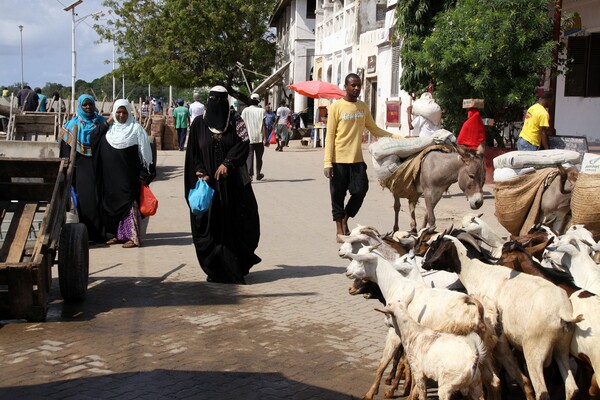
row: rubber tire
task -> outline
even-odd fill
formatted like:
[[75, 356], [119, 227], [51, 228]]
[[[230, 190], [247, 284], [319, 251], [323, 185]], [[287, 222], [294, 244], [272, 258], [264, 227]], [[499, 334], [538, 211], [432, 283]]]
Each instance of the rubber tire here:
[[64, 225], [61, 231], [58, 253], [58, 267], [60, 292], [65, 302], [80, 302], [86, 299], [89, 274], [89, 246], [87, 229], [85, 225], [81, 223], [70, 223]]

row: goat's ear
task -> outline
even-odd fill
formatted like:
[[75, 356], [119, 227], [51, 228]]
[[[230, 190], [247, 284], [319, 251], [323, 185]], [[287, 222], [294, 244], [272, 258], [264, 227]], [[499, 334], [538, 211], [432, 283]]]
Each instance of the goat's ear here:
[[485, 213], [482, 213], [478, 215], [477, 218], [481, 218], [484, 214]]
[[386, 315], [392, 315], [393, 313], [392, 311], [386, 308], [386, 309], [375, 308], [374, 310], [382, 313]]

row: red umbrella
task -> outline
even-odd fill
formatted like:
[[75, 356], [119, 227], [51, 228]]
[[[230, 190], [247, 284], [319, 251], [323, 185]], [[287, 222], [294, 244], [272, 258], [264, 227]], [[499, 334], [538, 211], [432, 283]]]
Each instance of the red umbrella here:
[[345, 92], [337, 86], [330, 83], [317, 80], [313, 80], [309, 81], [305, 81], [296, 83], [288, 86], [291, 89], [302, 95], [313, 98], [317, 98], [338, 99], [345, 96]]

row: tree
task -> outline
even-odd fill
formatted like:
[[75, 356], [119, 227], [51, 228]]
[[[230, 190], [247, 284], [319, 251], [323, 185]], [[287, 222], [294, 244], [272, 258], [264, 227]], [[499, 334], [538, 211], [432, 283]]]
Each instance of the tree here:
[[466, 112], [461, 107], [463, 98], [484, 98], [486, 102], [484, 114], [494, 118], [501, 124], [507, 120], [514, 120], [521, 117], [521, 109], [535, 101], [535, 88], [539, 86], [544, 72], [552, 64], [552, 50], [557, 44], [551, 40], [552, 23], [548, 0], [463, 0], [451, 7], [434, 15], [432, 32], [423, 39], [421, 51], [417, 54], [408, 54], [432, 79], [435, 86], [435, 97], [444, 111], [444, 126], [456, 132], [466, 118]]
[[127, 78], [157, 85], [164, 84], [179, 87], [202, 87], [220, 84], [226, 87], [234, 97], [242, 98], [246, 97], [236, 89], [245, 85], [236, 62], [240, 62], [248, 69], [268, 74], [274, 64], [275, 54], [275, 45], [267, 24], [269, 15], [275, 4], [275, 0], [164, 0], [159, 2], [154, 0], [106, 0], [102, 3], [109, 8], [107, 26], [94, 26], [103, 39], [113, 41], [124, 55], [120, 65]]

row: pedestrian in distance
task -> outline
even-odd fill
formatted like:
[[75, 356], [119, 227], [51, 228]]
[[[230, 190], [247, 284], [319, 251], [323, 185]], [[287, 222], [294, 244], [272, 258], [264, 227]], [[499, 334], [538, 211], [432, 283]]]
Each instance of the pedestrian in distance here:
[[554, 93], [551, 91], [544, 91], [536, 103], [527, 110], [524, 123], [517, 142], [517, 150], [522, 151], [536, 151], [541, 147], [548, 150], [548, 144], [547, 137], [550, 132], [549, 115], [547, 108], [551, 106], [554, 100]]
[[201, 103], [200, 98], [200, 94], [198, 93], [194, 93], [193, 96], [194, 102], [190, 104], [189, 108], [190, 116], [190, 126], [193, 121], [194, 121], [196, 117], [200, 117], [204, 115], [205, 110], [205, 106]]
[[187, 201], [189, 191], [195, 187], [199, 179], [203, 179], [215, 191], [209, 209], [200, 215], [195, 215], [190, 211], [191, 230], [198, 261], [209, 282], [240, 284], [245, 284], [245, 277], [253, 266], [262, 260], [255, 254], [260, 239], [260, 225], [257, 201], [254, 195], [246, 164], [249, 150], [249, 138], [245, 123], [237, 112], [230, 110], [227, 90], [221, 86], [216, 86], [210, 89], [204, 117], [195, 119], [191, 127], [185, 161], [184, 185], [184, 194]]
[[37, 111], [42, 112], [47, 112], [48, 101], [46, 95], [42, 94], [41, 88], [37, 87], [34, 90], [38, 97], [38, 104]]
[[142, 246], [141, 223], [142, 218], [139, 203], [142, 183], [148, 185], [154, 178], [156, 174], [152, 153], [147, 133], [139, 123], [134, 118], [129, 101], [125, 99], [120, 99], [114, 102], [111, 115], [108, 120], [98, 125], [91, 135], [92, 151], [97, 177], [97, 189], [101, 202], [101, 208], [108, 245], [123, 243], [122, 248], [130, 248]]
[[[362, 148], [362, 137], [366, 127], [376, 137], [399, 137], [376, 126], [367, 104], [358, 99], [362, 88], [361, 78], [356, 74], [352, 73], [346, 76], [345, 81], [346, 94], [343, 98], [335, 102], [329, 107], [324, 153], [324, 176], [330, 180], [330, 191], [333, 219], [336, 224], [336, 231], [337, 235], [349, 234], [348, 219], [355, 216], [359, 211], [368, 190], [367, 166], [363, 159]], [[349, 191], [350, 197], [345, 205], [345, 199]], [[338, 243], [342, 241], [336, 235]]]
[[89, 239], [95, 242], [105, 242], [104, 227], [100, 211], [100, 201], [96, 185], [96, 173], [92, 157], [91, 134], [96, 128], [107, 120], [97, 112], [93, 96], [85, 94], [78, 97], [78, 107], [75, 116], [65, 124], [61, 130], [62, 134], [59, 153], [61, 157], [69, 157], [72, 145], [76, 142], [75, 171], [72, 180], [72, 186], [77, 197], [77, 209], [80, 221], [86, 225]]
[[26, 85], [17, 93], [17, 99], [18, 107], [23, 111], [36, 111], [39, 103], [38, 95], [32, 90], [30, 86]]
[[177, 101], [178, 106], [173, 111], [173, 117], [175, 120], [176, 127], [178, 138], [178, 142], [179, 150], [182, 151], [184, 150], [187, 133], [188, 126], [190, 125], [190, 112], [188, 108], [184, 106], [184, 100], [180, 98]]
[[285, 146], [288, 141], [289, 129], [289, 125], [291, 125], [291, 111], [286, 105], [285, 99], [282, 99], [279, 107], [276, 112], [277, 122], [276, 128], [277, 144], [276, 151], [282, 152]]
[[50, 111], [57, 112], [64, 112], [67, 110], [63, 101], [60, 97], [60, 93], [57, 91], [55, 91], [52, 96], [51, 104], [50, 107]]
[[271, 135], [276, 135], [274, 132], [273, 128], [274, 128], [277, 117], [276, 118], [276, 113], [272, 111], [271, 106], [270, 104], [266, 104], [264, 108], [265, 110], [265, 127], [267, 139], [265, 145], [267, 148], [270, 144]]
[[256, 179], [260, 181], [264, 178], [264, 174], [261, 173], [262, 170], [264, 149], [266, 140], [265, 123], [265, 110], [258, 106], [259, 102], [259, 94], [251, 94], [250, 106], [245, 108], [242, 112], [241, 116], [245, 123], [248, 131], [249, 139], [249, 152], [247, 160], [247, 167], [251, 180], [254, 176], [254, 158], [256, 154]]
[[2, 97], [7, 97], [9, 96], [9, 92], [8, 88], [4, 87], [2, 89]]
[[[438, 115], [440, 120], [433, 118], [434, 113], [428, 117], [424, 115], [413, 115], [413, 106], [412, 104], [407, 107], [407, 117], [409, 129], [412, 131], [412, 136], [419, 137], [431, 137], [435, 131], [441, 129], [441, 113]], [[433, 98], [431, 93], [425, 92], [420, 96], [419, 102], [428, 104], [432, 106], [438, 107]]]

